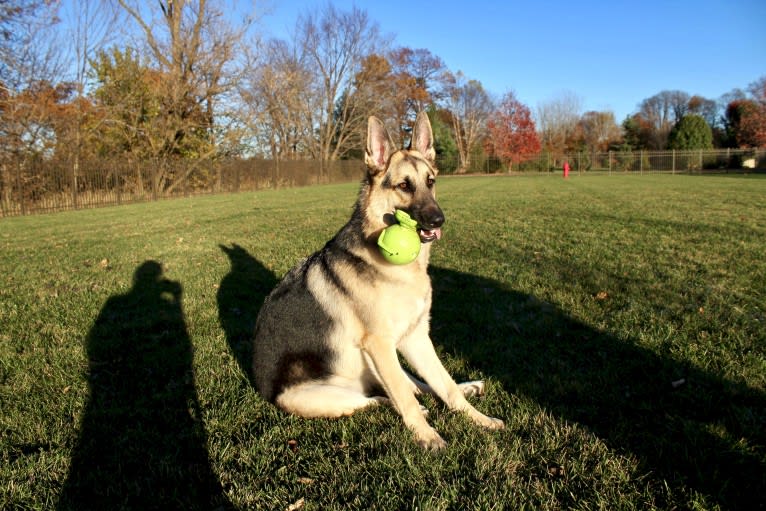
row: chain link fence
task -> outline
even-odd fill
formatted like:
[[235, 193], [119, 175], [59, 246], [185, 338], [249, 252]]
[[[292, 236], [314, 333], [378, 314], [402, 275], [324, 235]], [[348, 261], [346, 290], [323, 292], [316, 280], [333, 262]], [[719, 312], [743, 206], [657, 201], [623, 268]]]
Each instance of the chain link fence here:
[[[345, 160], [329, 162], [307, 161], [279, 161], [260, 159], [142, 161], [96, 159], [92, 160], [61, 160], [41, 158], [13, 158], [0, 161], [0, 216], [4, 217], [129, 203], [204, 194], [252, 191], [263, 189], [358, 181], [363, 177], [364, 165], [360, 160]], [[569, 163], [572, 174], [609, 174], [747, 172], [766, 172], [766, 149], [742, 150], [725, 150], [685, 151], [584, 152], [557, 155], [544, 153], [520, 163], [509, 165], [495, 159], [476, 159], [469, 168], [470, 173], [519, 173], [548, 175], [560, 172], [565, 162]], [[458, 169], [455, 161], [439, 157], [437, 164], [443, 174], [455, 173]]]

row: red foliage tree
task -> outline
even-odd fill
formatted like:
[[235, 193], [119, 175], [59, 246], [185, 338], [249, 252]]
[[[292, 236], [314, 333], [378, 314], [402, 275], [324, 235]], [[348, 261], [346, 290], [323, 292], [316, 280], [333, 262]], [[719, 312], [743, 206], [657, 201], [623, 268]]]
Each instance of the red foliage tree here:
[[726, 120], [729, 133], [738, 147], [766, 147], [766, 76], [749, 85], [750, 99], [740, 99], [730, 102], [726, 110]]
[[742, 100], [736, 100], [728, 104], [726, 111], [726, 116], [729, 132], [737, 147], [766, 147], [766, 106], [760, 105], [755, 101], [747, 99]]
[[489, 136], [486, 146], [487, 153], [495, 156], [508, 163], [510, 169], [514, 163], [518, 164], [531, 158], [540, 152], [541, 145], [531, 113], [529, 108], [518, 100], [511, 90], [504, 95], [497, 110], [491, 115], [487, 125]]

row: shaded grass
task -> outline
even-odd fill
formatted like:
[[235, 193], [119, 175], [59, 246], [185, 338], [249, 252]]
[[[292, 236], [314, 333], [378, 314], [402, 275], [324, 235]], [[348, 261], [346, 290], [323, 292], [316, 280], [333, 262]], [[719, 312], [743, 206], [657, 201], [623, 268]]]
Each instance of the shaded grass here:
[[[0, 432], [0, 507], [7, 508], [192, 508], [284, 509], [303, 497], [306, 509], [694, 509], [752, 509], [751, 497], [766, 490], [765, 401], [766, 180], [757, 177], [615, 176], [564, 180], [541, 178], [442, 178], [438, 195], [448, 220], [431, 260], [435, 291], [432, 333], [449, 370], [460, 379], [486, 378], [489, 392], [476, 406], [507, 421], [506, 431], [483, 432], [428, 398], [432, 422], [451, 445], [438, 457], [420, 452], [393, 411], [379, 408], [342, 420], [305, 420], [283, 415], [258, 397], [249, 382], [249, 333], [263, 297], [296, 260], [319, 248], [348, 218], [357, 188], [346, 185], [189, 199], [0, 221]], [[162, 276], [141, 281], [134, 276], [150, 261], [161, 263]]]

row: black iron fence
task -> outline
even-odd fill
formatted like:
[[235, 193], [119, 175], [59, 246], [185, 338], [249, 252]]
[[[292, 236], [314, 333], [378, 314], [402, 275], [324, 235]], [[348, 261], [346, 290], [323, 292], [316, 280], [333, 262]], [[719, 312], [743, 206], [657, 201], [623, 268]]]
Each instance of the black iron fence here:
[[[78, 161], [23, 157], [0, 160], [0, 216], [10, 216], [121, 204], [203, 194], [240, 192], [271, 188], [357, 181], [363, 177], [364, 167], [360, 160], [346, 160], [330, 162], [306, 161], [277, 161], [261, 159], [143, 161], [95, 159]], [[523, 162], [510, 165], [493, 159], [475, 161], [470, 170], [476, 173], [535, 173], [549, 175], [560, 171], [565, 163], [569, 164], [572, 173], [583, 175], [598, 173], [657, 173], [766, 172], [766, 149], [748, 150], [725, 150], [685, 151], [583, 152], [558, 155], [543, 153]], [[444, 174], [457, 171], [457, 162], [442, 158], [436, 163]]]
[[237, 159], [213, 161], [183, 160], [176, 161], [84, 160], [75, 162], [28, 158], [0, 162], [0, 216], [8, 216], [112, 205], [204, 194], [249, 191], [267, 188], [305, 186], [314, 184], [347, 182], [361, 179], [364, 165], [359, 161], [338, 161], [321, 163], [314, 161], [276, 161], [260, 159]]

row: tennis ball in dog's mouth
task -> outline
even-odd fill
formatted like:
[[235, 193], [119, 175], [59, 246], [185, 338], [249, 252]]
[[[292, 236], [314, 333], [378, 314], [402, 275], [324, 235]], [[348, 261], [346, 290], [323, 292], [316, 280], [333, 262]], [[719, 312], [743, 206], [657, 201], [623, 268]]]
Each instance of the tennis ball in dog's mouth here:
[[417, 257], [419, 253], [421, 245], [421, 240], [417, 230], [417, 222], [410, 217], [407, 213], [401, 210], [395, 210], [395, 217], [399, 223], [388, 226], [384, 229], [378, 239], [377, 243], [380, 251], [384, 258], [391, 264], [400, 265], [408, 264], [414, 261]]

